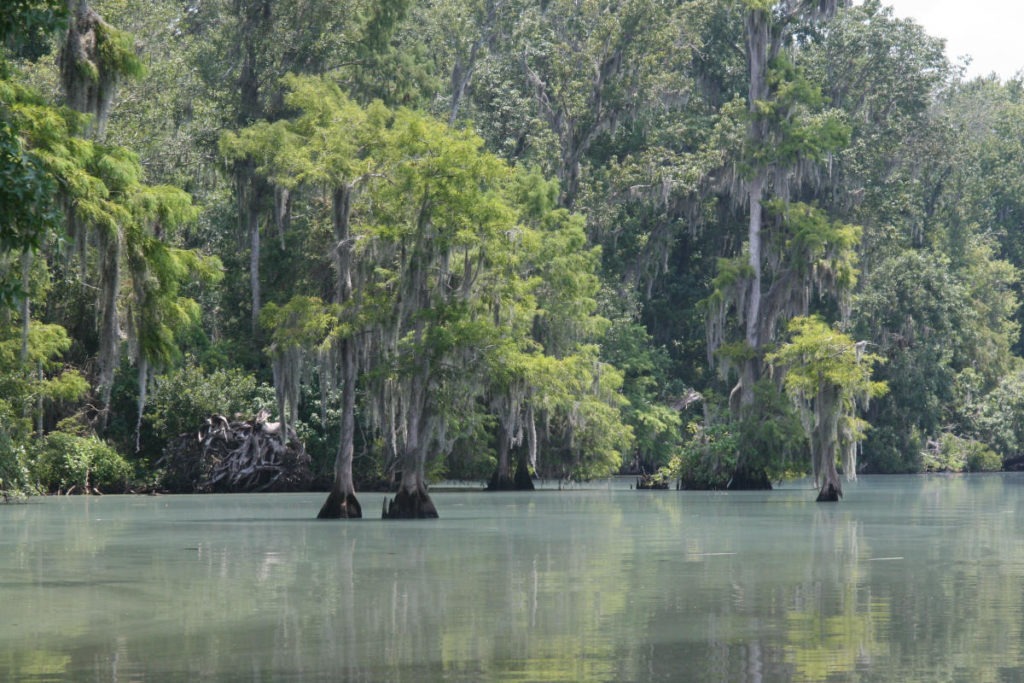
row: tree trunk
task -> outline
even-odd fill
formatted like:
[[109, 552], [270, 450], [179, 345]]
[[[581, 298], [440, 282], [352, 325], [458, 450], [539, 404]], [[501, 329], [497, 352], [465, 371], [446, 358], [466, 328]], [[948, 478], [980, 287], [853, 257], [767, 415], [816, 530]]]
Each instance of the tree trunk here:
[[[319, 519], [362, 518], [361, 507], [356, 497], [352, 473], [354, 451], [356, 386], [357, 376], [355, 342], [351, 337], [340, 341], [340, 350], [342, 389], [341, 436], [335, 466], [335, 476], [331, 491], [318, 515]], [[353, 247], [350, 230], [351, 187], [343, 186], [336, 189], [333, 196], [333, 212], [332, 217], [336, 242], [335, 261], [337, 271], [336, 298], [343, 307], [352, 298], [352, 251]]]
[[529, 457], [528, 450], [521, 451], [513, 481], [515, 490], [522, 491], [531, 491], [535, 490], [528, 463]]
[[821, 386], [815, 401], [815, 427], [812, 431], [811, 445], [816, 483], [820, 476], [821, 488], [816, 502], [837, 502], [842, 496], [842, 488], [836, 465], [838, 442], [838, 423], [841, 397], [839, 386]]
[[[751, 406], [754, 401], [754, 387], [760, 375], [760, 360], [758, 356], [761, 343], [762, 250], [761, 237], [763, 218], [762, 202], [767, 169], [757, 168], [747, 184], [749, 208], [748, 241], [748, 263], [752, 271], [745, 299], [745, 310], [743, 314], [745, 325], [745, 340], [752, 352], [751, 357], [744, 361], [740, 377], [738, 404], [741, 409]], [[769, 27], [770, 17], [766, 11], [751, 9], [746, 16], [746, 35], [749, 69], [749, 80], [748, 107], [752, 117], [749, 133], [751, 147], [756, 150], [763, 146], [766, 135], [765, 125], [758, 116], [758, 103], [768, 97], [767, 67], [769, 48]]]
[[100, 431], [105, 429], [115, 373], [120, 355], [120, 326], [117, 305], [120, 283], [121, 238], [119, 234], [100, 230], [100, 255], [99, 348], [98, 360], [99, 370], [98, 386], [102, 410], [100, 421]]
[[430, 519], [440, 517], [428, 493], [421, 473], [414, 470], [410, 472], [403, 472], [401, 486], [392, 501], [386, 501], [382, 514], [382, 519]]
[[[763, 198], [768, 170], [762, 166], [754, 168], [754, 175], [747, 182], [747, 195], [749, 206], [748, 241], [748, 263], [750, 270], [741, 314], [745, 328], [745, 339], [749, 352], [740, 369], [740, 378], [730, 397], [730, 408], [735, 418], [749, 412], [755, 401], [754, 391], [761, 374], [762, 318], [762, 256]], [[770, 15], [766, 10], [750, 9], [746, 17], [746, 36], [749, 76], [748, 108], [751, 114], [751, 121], [748, 133], [751, 149], [758, 150], [765, 144], [766, 128], [758, 113], [758, 103], [768, 97], [767, 65], [769, 57]], [[741, 453], [728, 489], [770, 489], [771, 485], [764, 468], [751, 466]]]
[[413, 379], [408, 392], [408, 406], [406, 410], [406, 440], [401, 458], [402, 476], [400, 486], [395, 498], [385, 505], [382, 515], [383, 519], [420, 519], [435, 518], [439, 516], [426, 488], [425, 473], [427, 422], [427, 384], [429, 380], [429, 363], [424, 361], [424, 365]]
[[141, 449], [141, 428], [143, 420], [145, 408], [147, 403], [147, 397], [149, 370], [149, 363], [142, 349], [140, 348], [137, 361], [138, 365], [138, 386], [137, 409], [135, 432], [135, 453], [139, 453]]
[[498, 438], [498, 456], [496, 468], [486, 489], [492, 491], [512, 490], [514, 487], [512, 477], [510, 454], [510, 441], [508, 431], [504, 424], [503, 420], [499, 419]]
[[119, 75], [104, 59], [100, 44], [100, 35], [105, 24], [102, 18], [90, 6], [88, 0], [67, 0], [68, 27], [58, 60], [63, 90], [69, 107], [80, 112], [91, 114], [93, 118], [87, 125], [86, 133], [98, 140], [103, 139], [110, 110]]
[[29, 354], [29, 338], [31, 313], [30, 287], [31, 283], [32, 253], [29, 249], [21, 254], [22, 275], [21, 273], [23, 296], [21, 303], [21, 345], [19, 361], [23, 366], [27, 365]]
[[354, 416], [356, 374], [354, 345], [350, 339], [341, 341], [342, 373], [342, 398], [341, 437], [335, 464], [335, 476], [330, 494], [317, 515], [319, 519], [345, 519], [362, 518], [361, 507], [356, 497], [352, 471], [354, 448], [355, 421]]
[[261, 245], [260, 241], [258, 204], [255, 178], [249, 178], [250, 193], [243, 209], [249, 238], [250, 254], [250, 276], [252, 317], [251, 315], [252, 332], [254, 340], [258, 340], [260, 336], [259, 320], [261, 309], [260, 269], [260, 259]]
[[[523, 448], [521, 444], [517, 446], [518, 452], [515, 458], [516, 464], [514, 474], [512, 467], [512, 441], [508, 427], [502, 424], [499, 428], [498, 462], [494, 473], [486, 489], [490, 491], [531, 491], [535, 489], [530, 473], [531, 459], [534, 452], [533, 447], [533, 440], [536, 435], [531, 433], [531, 440], [527, 448]], [[532, 419], [532, 410], [530, 415]]]
[[762, 468], [751, 467], [740, 464], [737, 468], [726, 487], [727, 490], [746, 490], [750, 491], [757, 490], [772, 490], [771, 482], [767, 475], [766, 471]]

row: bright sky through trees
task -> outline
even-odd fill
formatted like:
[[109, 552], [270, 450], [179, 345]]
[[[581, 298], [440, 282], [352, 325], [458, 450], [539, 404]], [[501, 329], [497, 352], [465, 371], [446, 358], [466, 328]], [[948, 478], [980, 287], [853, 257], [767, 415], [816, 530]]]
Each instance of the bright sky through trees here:
[[1024, 69], [1024, 45], [1020, 40], [1019, 28], [1024, 20], [1024, 4], [1002, 0], [975, 0], [968, 4], [960, 0], [887, 0], [897, 16], [915, 18], [930, 34], [947, 39], [947, 56], [955, 63], [968, 54], [972, 58], [966, 73], [968, 77], [987, 75], [994, 72], [1003, 80], [1013, 77], [1017, 71]]

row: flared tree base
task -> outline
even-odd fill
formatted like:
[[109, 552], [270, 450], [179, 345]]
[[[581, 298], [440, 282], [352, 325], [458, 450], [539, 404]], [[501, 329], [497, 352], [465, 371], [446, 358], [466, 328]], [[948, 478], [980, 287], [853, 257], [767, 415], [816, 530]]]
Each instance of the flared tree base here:
[[336, 490], [332, 490], [327, 499], [321, 508], [317, 516], [318, 519], [356, 519], [362, 517], [361, 506], [353, 493], [344, 494]]
[[764, 469], [754, 468], [739, 468], [734, 474], [731, 480], [727, 486], [727, 490], [741, 491], [742, 490], [773, 490], [772, 485]]
[[833, 482], [826, 482], [822, 487], [816, 500], [816, 502], [838, 502], [842, 496], [841, 487]]
[[514, 477], [510, 478], [506, 475], [500, 475], [498, 470], [496, 469], [487, 486], [487, 491], [533, 491], [535, 488], [533, 481], [525, 464], [520, 464], [517, 468]]
[[421, 490], [411, 493], [405, 489], [400, 489], [394, 498], [389, 501], [385, 498], [382, 514], [382, 519], [430, 519], [439, 517], [435, 506], [426, 491]]

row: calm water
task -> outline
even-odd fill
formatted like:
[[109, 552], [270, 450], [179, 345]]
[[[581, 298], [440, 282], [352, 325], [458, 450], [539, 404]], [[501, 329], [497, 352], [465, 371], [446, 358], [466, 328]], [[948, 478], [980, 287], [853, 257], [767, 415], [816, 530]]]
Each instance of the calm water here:
[[[321, 495], [119, 497], [38, 499], [24, 505], [0, 506], [0, 680], [21, 681], [668, 681], [1024, 681], [1024, 477], [1015, 475], [863, 478], [839, 505], [817, 505], [806, 487], [759, 493], [636, 492], [610, 486], [529, 494], [434, 493], [442, 519], [422, 522], [317, 522]], [[375, 512], [383, 494], [363, 494], [363, 508]]]

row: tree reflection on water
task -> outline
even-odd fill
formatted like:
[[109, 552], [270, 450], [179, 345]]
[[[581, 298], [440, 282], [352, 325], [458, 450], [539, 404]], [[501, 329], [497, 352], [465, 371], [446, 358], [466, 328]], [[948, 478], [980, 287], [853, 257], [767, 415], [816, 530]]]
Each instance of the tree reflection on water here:
[[445, 518], [428, 522], [320, 522], [310, 519], [316, 496], [297, 495], [49, 499], [0, 508], [0, 588], [4, 618], [0, 624], [0, 677], [9, 680], [518, 680], [678, 680], [711, 681], [1021, 680], [1024, 559], [1019, 475], [972, 476], [864, 478], [838, 506], [817, 506], [804, 488], [758, 493], [631, 492], [602, 488], [517, 494], [443, 493]]

